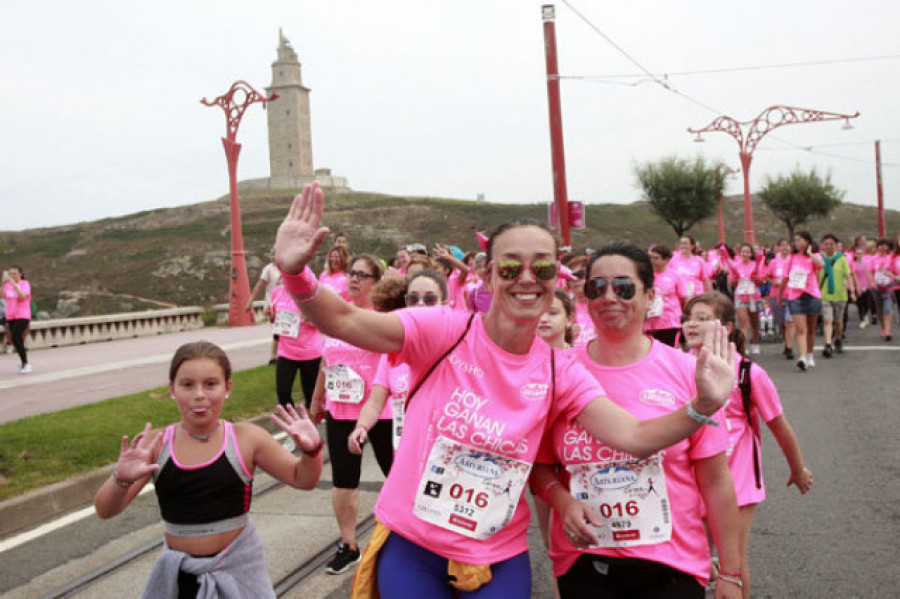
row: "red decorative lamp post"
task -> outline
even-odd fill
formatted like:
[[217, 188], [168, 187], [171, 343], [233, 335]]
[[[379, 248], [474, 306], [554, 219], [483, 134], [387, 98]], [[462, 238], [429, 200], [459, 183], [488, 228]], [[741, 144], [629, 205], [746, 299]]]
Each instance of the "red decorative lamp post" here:
[[719, 131], [729, 134], [738, 142], [740, 149], [739, 155], [744, 178], [745, 220], [744, 242], [755, 244], [752, 211], [752, 198], [749, 185], [749, 175], [753, 152], [763, 137], [772, 130], [784, 125], [835, 120], [844, 120], [849, 128], [849, 119], [859, 117], [859, 111], [852, 115], [779, 105], [775, 105], [767, 108], [753, 120], [740, 122], [728, 116], [719, 116], [705, 127], [698, 129], [688, 128], [688, 132], [696, 134], [695, 141], [703, 141], [701, 133], [713, 131]]
[[[722, 206], [724, 191], [719, 194], [717, 205], [718, 225], [718, 244], [720, 245], [725, 243], [725, 231]], [[736, 173], [740, 172], [741, 168], [732, 168], [728, 167], [723, 164], [719, 168], [722, 173], [729, 175], [733, 178]]]
[[565, 248], [571, 248], [571, 237], [568, 206], [563, 137], [560, 90], [557, 57], [555, 26], [555, 7], [551, 5], [543, 5], [542, 10], [547, 78], [548, 102], [550, 128], [554, 197], [560, 233]]
[[250, 297], [250, 289], [243, 241], [237, 178], [237, 164], [241, 146], [236, 140], [237, 132], [243, 115], [248, 106], [256, 102], [264, 103], [277, 99], [277, 93], [265, 98], [245, 81], [236, 81], [227, 92], [211, 101], [204, 98], [200, 102], [207, 106], [219, 106], [224, 110], [226, 117], [226, 137], [222, 138], [229, 175], [231, 222], [231, 264], [229, 294], [229, 326], [245, 326], [254, 324], [253, 312], [244, 309]]

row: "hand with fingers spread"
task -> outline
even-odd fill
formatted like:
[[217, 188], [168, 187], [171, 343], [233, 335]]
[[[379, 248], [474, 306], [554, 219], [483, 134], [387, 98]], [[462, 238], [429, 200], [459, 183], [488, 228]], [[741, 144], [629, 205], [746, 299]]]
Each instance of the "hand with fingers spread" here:
[[154, 461], [162, 443], [162, 436], [159, 431], [153, 431], [151, 423], [146, 423], [145, 428], [130, 441], [127, 435], [122, 437], [120, 453], [115, 472], [116, 480], [123, 482], [133, 482], [150, 475], [159, 469], [159, 465]]
[[321, 227], [323, 199], [323, 193], [318, 183], [307, 184], [302, 193], [294, 198], [288, 214], [278, 229], [274, 249], [275, 263], [282, 272], [289, 274], [299, 274], [314, 257], [318, 248], [329, 232], [328, 227]]
[[697, 390], [697, 403], [694, 408], [703, 415], [711, 416], [723, 406], [734, 389], [736, 382], [736, 372], [735, 368], [736, 352], [735, 345], [729, 341], [727, 328], [719, 322], [710, 321], [706, 324], [702, 346], [697, 355], [697, 363], [695, 373], [695, 382]]
[[308, 415], [305, 407], [301, 405], [296, 409], [290, 405], [286, 407], [279, 405], [276, 413], [272, 415], [272, 420], [275, 425], [292, 437], [302, 451], [307, 452], [313, 451], [320, 445], [320, 439], [317, 428]]

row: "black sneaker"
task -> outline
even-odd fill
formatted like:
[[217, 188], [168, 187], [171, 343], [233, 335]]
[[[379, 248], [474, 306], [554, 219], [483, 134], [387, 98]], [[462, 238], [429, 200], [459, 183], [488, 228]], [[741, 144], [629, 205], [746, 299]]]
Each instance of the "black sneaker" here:
[[338, 549], [333, 558], [328, 563], [325, 569], [326, 573], [335, 575], [343, 573], [360, 562], [361, 554], [359, 550], [353, 550], [347, 545], [342, 543], [338, 545]]
[[793, 360], [794, 358], [794, 353], [792, 349], [793, 348], [786, 347], [783, 352], [785, 359], [789, 360]]
[[808, 370], [807, 369], [807, 365], [805, 360], [802, 356], [797, 362], [797, 366], [799, 370], [804, 371]]
[[892, 341], [892, 335], [886, 335], [884, 338], [885, 341], [888, 342]]
[[832, 345], [828, 344], [826, 344], [823, 350], [823, 356], [826, 358], [831, 358], [833, 354], [833, 352]]
[[844, 353], [843, 348], [843, 340], [841, 339], [837, 339], [834, 341], [834, 345], [835, 351], [839, 354], [840, 354]]

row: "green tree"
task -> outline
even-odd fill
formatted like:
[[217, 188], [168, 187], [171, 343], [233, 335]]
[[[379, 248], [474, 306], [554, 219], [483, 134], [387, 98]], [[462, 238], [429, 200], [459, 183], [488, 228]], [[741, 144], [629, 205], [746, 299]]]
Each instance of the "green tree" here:
[[698, 156], [693, 161], [670, 156], [657, 162], [648, 162], [635, 167], [635, 174], [646, 199], [654, 212], [674, 229], [676, 236], [680, 237], [697, 223], [712, 215], [724, 187], [725, 175], [720, 163], [708, 164], [703, 157]]
[[807, 173], [798, 169], [788, 175], [775, 178], [767, 177], [766, 184], [757, 195], [775, 215], [779, 219], [787, 226], [790, 238], [793, 238], [796, 228], [805, 223], [812, 217], [825, 217], [841, 204], [845, 192], [832, 185], [830, 172], [823, 179], [814, 168]]

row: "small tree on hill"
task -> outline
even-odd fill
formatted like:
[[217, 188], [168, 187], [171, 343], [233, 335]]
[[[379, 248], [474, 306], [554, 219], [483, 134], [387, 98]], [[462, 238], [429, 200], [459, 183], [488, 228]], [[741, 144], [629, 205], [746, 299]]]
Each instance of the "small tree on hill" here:
[[765, 186], [757, 195], [775, 215], [779, 219], [785, 223], [791, 239], [798, 226], [805, 223], [812, 217], [827, 217], [841, 202], [846, 193], [832, 185], [830, 173], [822, 179], [814, 168], [808, 174], [797, 169], [789, 175], [775, 178], [768, 177]]
[[666, 158], [657, 162], [648, 162], [635, 167], [635, 174], [639, 184], [651, 208], [658, 216], [672, 227], [679, 238], [698, 222], [712, 215], [724, 187], [725, 174], [720, 164], [709, 164], [699, 156], [692, 161], [673, 157]]

